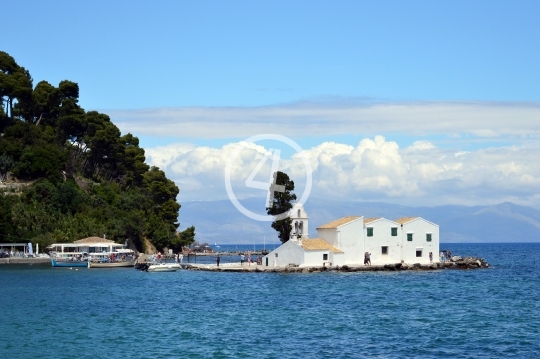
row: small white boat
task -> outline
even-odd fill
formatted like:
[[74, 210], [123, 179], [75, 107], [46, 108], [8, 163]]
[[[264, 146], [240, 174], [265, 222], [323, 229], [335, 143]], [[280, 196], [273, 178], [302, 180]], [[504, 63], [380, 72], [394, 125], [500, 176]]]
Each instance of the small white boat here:
[[182, 268], [181, 267], [180, 265], [176, 263], [158, 263], [156, 264], [152, 264], [148, 266], [147, 271], [150, 272], [174, 272]]

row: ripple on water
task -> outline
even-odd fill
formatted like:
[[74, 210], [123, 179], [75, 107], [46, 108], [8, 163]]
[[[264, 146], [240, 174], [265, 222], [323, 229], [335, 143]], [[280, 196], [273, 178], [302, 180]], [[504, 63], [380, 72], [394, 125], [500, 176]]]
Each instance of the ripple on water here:
[[3, 337], [0, 352], [1, 358], [88, 358], [118, 356], [127, 349], [131, 358], [161, 357], [232, 358], [247, 356], [274, 358], [356, 358], [364, 356], [379, 358], [397, 357], [456, 358], [497, 357], [533, 357], [539, 352], [540, 268], [535, 260], [540, 255], [540, 245], [447, 245], [455, 253], [464, 253], [484, 257], [494, 266], [490, 270], [421, 272], [277, 274], [212, 273], [206, 272], [144, 273], [130, 269], [73, 271], [43, 266], [0, 266], [1, 310], [0, 331]]

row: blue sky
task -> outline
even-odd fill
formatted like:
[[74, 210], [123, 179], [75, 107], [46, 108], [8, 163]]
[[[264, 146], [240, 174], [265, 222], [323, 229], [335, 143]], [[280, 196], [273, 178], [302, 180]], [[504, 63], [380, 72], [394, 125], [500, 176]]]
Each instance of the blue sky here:
[[4, 37], [0, 41], [1, 47], [32, 72], [36, 82], [43, 79], [54, 82], [67, 78], [81, 85], [81, 104], [87, 109], [172, 107], [179, 106], [255, 106], [333, 98], [364, 98], [382, 100], [431, 100], [538, 101], [540, 97], [540, 20], [540, 3], [536, 1], [269, 1], [99, 1], [75, 3], [71, 1], [21, 1], [2, 4]]
[[[122, 130], [134, 132], [150, 154], [155, 147], [167, 145], [170, 151], [180, 144], [219, 150], [229, 144], [268, 130], [291, 137], [307, 150], [328, 142], [355, 147], [364, 139], [382, 135], [386, 142], [395, 142], [403, 153], [417, 141], [428, 141], [436, 147], [456, 153], [469, 152], [481, 157], [479, 151], [498, 150], [514, 147], [538, 150], [540, 133], [540, 1], [142, 1], [22, 1], [2, 3], [0, 50], [7, 52], [31, 72], [35, 84], [43, 79], [55, 84], [67, 78], [80, 84], [80, 104], [86, 109], [109, 113]], [[538, 193], [532, 190], [523, 195], [509, 194], [504, 188], [519, 184], [509, 181], [513, 176], [532, 176], [531, 189], [540, 177], [540, 169], [527, 167], [524, 155], [507, 152], [493, 167], [515, 163], [515, 172], [504, 171], [509, 182], [492, 186], [503, 195], [489, 198], [494, 202], [507, 199], [540, 207], [540, 199], [527, 200]], [[184, 173], [172, 169], [185, 153], [160, 159], [155, 150], [150, 158], [160, 164], [181, 184]], [[446, 202], [466, 203], [455, 198]], [[400, 111], [408, 113], [399, 118]]]

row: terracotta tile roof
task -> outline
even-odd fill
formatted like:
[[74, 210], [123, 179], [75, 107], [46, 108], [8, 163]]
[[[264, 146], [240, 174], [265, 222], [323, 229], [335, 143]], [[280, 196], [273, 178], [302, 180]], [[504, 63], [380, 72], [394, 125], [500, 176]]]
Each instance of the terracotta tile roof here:
[[304, 239], [303, 238], [301, 247], [305, 250], [309, 251], [310, 250], [328, 250], [333, 252], [334, 253], [342, 253], [344, 252], [336, 248], [327, 242], [320, 238], [314, 238], [312, 239]]
[[379, 218], [365, 218], [364, 220], [364, 224], [365, 224], [381, 219], [381, 217], [377, 217]]
[[90, 237], [86, 238], [74, 241], [74, 243], [79, 243], [77, 244], [84, 243], [114, 243], [114, 241], [98, 237]]
[[317, 229], [334, 229], [340, 226], [355, 220], [359, 218], [361, 218], [361, 216], [347, 216], [333, 221], [317, 227]]
[[402, 224], [404, 224], [420, 217], [403, 217], [395, 221], [396, 222]]

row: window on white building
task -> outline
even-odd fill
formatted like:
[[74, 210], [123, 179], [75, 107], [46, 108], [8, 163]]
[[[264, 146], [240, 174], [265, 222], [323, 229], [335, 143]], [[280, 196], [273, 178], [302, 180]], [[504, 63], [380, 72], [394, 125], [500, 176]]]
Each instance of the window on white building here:
[[431, 242], [432, 240], [432, 235], [431, 233], [427, 233], [426, 236], [426, 241]]
[[397, 232], [398, 228], [397, 227], [393, 227], [392, 229], [391, 227], [391, 236], [397, 236]]
[[422, 257], [422, 250], [416, 250], [416, 257]]
[[368, 237], [372, 237], [373, 235], [373, 229], [372, 227], [368, 227], [367, 230], [367, 235]]
[[326, 260], [324, 261], [328, 260], [328, 254], [323, 254], [323, 260]]
[[407, 241], [412, 241], [413, 239], [413, 233], [407, 233]]
[[275, 253], [275, 257], [278, 257], [278, 253]]
[[382, 249], [382, 253], [383, 255], [387, 255], [388, 253], [388, 246], [383, 246], [381, 247]]

